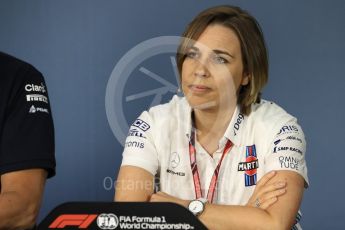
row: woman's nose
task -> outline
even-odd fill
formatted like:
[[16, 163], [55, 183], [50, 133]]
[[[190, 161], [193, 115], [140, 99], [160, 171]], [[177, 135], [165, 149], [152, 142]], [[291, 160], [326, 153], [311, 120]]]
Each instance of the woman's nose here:
[[209, 72], [206, 64], [204, 60], [204, 62], [200, 61], [197, 61], [197, 63], [194, 70], [194, 75], [197, 77], [207, 77], [209, 76]]

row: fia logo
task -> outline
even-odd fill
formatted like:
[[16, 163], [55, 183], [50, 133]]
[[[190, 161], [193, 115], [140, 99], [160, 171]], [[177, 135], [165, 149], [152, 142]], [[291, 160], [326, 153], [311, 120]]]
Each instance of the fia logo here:
[[104, 229], [114, 229], [118, 227], [119, 221], [117, 216], [111, 213], [107, 214], [105, 213], [101, 213], [97, 218], [97, 224], [99, 228]]

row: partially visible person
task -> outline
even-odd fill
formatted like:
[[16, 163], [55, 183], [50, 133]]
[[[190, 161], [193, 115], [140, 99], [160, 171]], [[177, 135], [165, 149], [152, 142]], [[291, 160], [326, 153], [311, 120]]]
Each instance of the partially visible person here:
[[40, 207], [46, 179], [55, 175], [54, 132], [54, 128], [48, 96], [47, 89], [42, 74], [29, 64], [7, 54], [0, 52], [0, 179], [1, 177], [0, 186], [1, 190], [0, 195], [0, 229], [29, 229], [34, 228], [36, 220]]

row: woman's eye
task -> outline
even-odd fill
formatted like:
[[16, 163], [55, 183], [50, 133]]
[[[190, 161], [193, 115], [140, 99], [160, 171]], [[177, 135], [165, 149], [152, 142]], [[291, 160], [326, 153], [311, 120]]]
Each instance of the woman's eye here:
[[186, 56], [189, 58], [193, 58], [191, 59], [197, 58], [197, 54], [198, 56], [197, 52], [193, 51], [189, 51], [190, 52], [187, 52]]
[[220, 56], [216, 55], [215, 57], [214, 55], [214, 61], [217, 63], [221, 64], [228, 63], [228, 61], [224, 58]]

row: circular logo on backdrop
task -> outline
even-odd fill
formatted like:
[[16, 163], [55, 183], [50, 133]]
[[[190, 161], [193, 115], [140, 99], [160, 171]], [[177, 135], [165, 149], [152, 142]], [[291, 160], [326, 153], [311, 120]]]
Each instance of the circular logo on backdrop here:
[[[161, 36], [144, 41], [134, 47], [123, 56], [115, 66], [111, 74], [106, 88], [105, 103], [106, 113], [109, 124], [114, 135], [123, 146], [129, 129], [130, 123], [127, 118], [133, 115], [132, 112], [126, 112], [125, 106], [130, 102], [137, 101], [142, 105], [144, 100], [146, 109], [161, 103], [164, 95], [168, 93], [175, 95], [179, 87], [178, 72], [176, 66], [175, 54], [182, 37], [176, 36]], [[165, 53], [164, 57], [171, 67], [165, 70], [172, 72], [176, 79], [168, 81], [166, 77], [156, 73], [154, 64], [149, 67], [144, 64], [149, 64], [148, 60]], [[146, 89], [136, 92], [130, 93], [125, 90], [127, 83], [131, 82], [130, 85], [142, 86], [145, 82], [147, 85], [149, 80], [153, 81], [154, 88]], [[149, 101], [142, 99], [150, 97]], [[139, 75], [145, 77], [139, 79]], [[132, 77], [134, 80], [130, 81]]]

